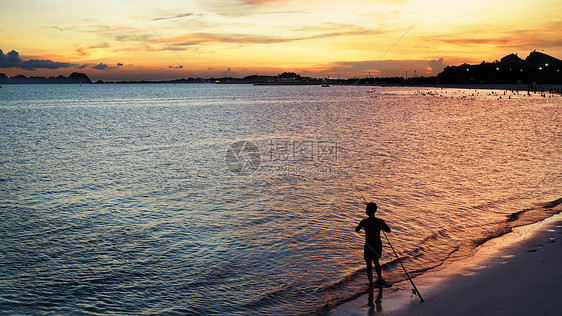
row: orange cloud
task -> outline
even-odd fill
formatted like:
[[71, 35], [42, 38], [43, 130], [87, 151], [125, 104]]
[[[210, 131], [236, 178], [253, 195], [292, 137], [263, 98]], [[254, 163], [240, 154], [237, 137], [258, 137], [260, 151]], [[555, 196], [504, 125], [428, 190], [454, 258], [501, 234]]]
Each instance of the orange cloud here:
[[442, 58], [435, 60], [383, 60], [377, 61], [373, 60], [361, 61], [339, 61], [323, 65], [321, 72], [323, 75], [334, 76], [339, 74], [343, 74], [347, 76], [355, 76], [359, 77], [376, 76], [386, 77], [397, 76], [404, 76], [407, 71], [409, 76], [420, 75], [435, 75], [441, 71], [445, 66]]
[[97, 49], [102, 48], [108, 48], [111, 46], [107, 43], [102, 43], [98, 45], [84, 46], [78, 47], [74, 50], [81, 56], [85, 56], [89, 55], [89, 50]]
[[[303, 35], [294, 34], [296, 36], [284, 37], [265, 35], [243, 34], [234, 34], [224, 33], [220, 34], [210, 33], [194, 33], [176, 37], [171, 39], [167, 39], [167, 42], [183, 46], [196, 45], [207, 43], [226, 43], [249, 44], [268, 44], [281, 43], [306, 40], [313, 40], [347, 36], [356, 35], [370, 35], [383, 33], [382, 31], [365, 29], [356, 27], [350, 29], [330, 32], [326, 32], [309, 35], [301, 34]], [[159, 39], [152, 39], [151, 42], [159, 42]]]
[[532, 45], [541, 45], [541, 41], [534, 39], [528, 39], [506, 38], [485, 39], [469, 38], [461, 38], [457, 39], [441, 39], [442, 42], [463, 46], [482, 45], [486, 45], [496, 47], [524, 47]]
[[[555, 27], [562, 26], [559, 22], [543, 30], [531, 29], [517, 29], [510, 31], [495, 29], [488, 30], [477, 28], [470, 32], [471, 36], [467, 37], [465, 32], [459, 33], [440, 34], [429, 37], [425, 37], [425, 41], [438, 41], [465, 47], [479, 45], [493, 47], [504, 47], [528, 49], [555, 47], [562, 47], [562, 40], [560, 36], [561, 31]], [[475, 37], [471, 34], [482, 34], [482, 37]]]

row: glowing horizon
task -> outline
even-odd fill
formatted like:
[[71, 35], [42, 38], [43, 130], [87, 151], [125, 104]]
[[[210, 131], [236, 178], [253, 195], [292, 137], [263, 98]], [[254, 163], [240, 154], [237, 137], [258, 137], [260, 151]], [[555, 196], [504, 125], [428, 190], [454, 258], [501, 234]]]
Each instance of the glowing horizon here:
[[[195, 77], [220, 77], [226, 75], [241, 77], [253, 74], [273, 75], [286, 71], [314, 77], [398, 76], [410, 75], [435, 75], [445, 66], [496, 60], [512, 52], [523, 58], [535, 49], [560, 59], [562, 54], [562, 23], [553, 12], [562, 12], [562, 2], [546, 1], [540, 6], [527, 1], [491, 1], [393, 0], [374, 1], [358, 0], [338, 1], [246, 0], [168, 1], [165, 6], [149, 1], [99, 1], [94, 4], [52, 0], [15, 2], [0, 0], [0, 48], [3, 52], [0, 61], [0, 72], [7, 75], [46, 76], [67, 75], [72, 72], [84, 72], [94, 80], [156, 80]], [[377, 63], [378, 59], [412, 26], [411, 30]], [[19, 52], [19, 59], [5, 57], [12, 50]], [[20, 61], [36, 60], [23, 68]], [[167, 47], [166, 41], [181, 58]], [[164, 39], [160, 39], [151, 29]]]

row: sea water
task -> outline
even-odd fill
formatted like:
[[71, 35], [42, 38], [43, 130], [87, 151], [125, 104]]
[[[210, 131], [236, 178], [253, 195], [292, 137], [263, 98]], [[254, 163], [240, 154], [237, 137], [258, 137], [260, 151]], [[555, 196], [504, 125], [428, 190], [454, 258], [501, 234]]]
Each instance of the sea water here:
[[[97, 84], [93, 85], [4, 85], [0, 92], [0, 310], [8, 314], [325, 314], [337, 304], [364, 292], [367, 283], [362, 255], [364, 237], [353, 230], [365, 215], [363, 198], [379, 203], [378, 216], [386, 220], [393, 232], [387, 235], [412, 274], [421, 273], [451, 257], [468, 255], [479, 242], [505, 232], [525, 209], [537, 209], [528, 219], [531, 223], [549, 215], [549, 202], [562, 197], [562, 97], [526, 95], [500, 91], [429, 88], [216, 85], [206, 84]], [[383, 272], [391, 282], [405, 279], [384, 239]]]

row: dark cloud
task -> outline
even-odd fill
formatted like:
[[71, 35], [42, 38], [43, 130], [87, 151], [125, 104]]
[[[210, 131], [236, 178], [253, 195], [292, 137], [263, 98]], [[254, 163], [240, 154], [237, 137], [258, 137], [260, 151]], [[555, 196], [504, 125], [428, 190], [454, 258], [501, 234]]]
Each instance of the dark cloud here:
[[54, 29], [59, 31], [63, 31], [65, 30], [61, 27], [57, 26], [48, 26], [50, 27], [41, 26], [41, 28], [48, 29]]
[[37, 68], [55, 69], [71, 67], [71, 66], [75, 66], [77, 64], [67, 63], [56, 62], [49, 60], [43, 60], [29, 59], [31, 60], [23, 61], [21, 66], [20, 67], [20, 68], [28, 70], [34, 70]]
[[106, 64], [100, 63], [96, 65], [91, 67], [92, 69], [103, 70], [108, 69], [108, 65]]
[[11, 51], [6, 54], [0, 49], [0, 68], [20, 68], [26, 70], [36, 70], [37, 68], [54, 69], [65, 68], [73, 66], [76, 66], [76, 64], [68, 63], [57, 62], [50, 60], [43, 60], [35, 59], [23, 60], [19, 57], [19, 53], [14, 50]]
[[60, 26], [55, 25], [53, 26], [40, 26], [40, 28], [47, 29], [52, 29], [60, 31], [63, 31], [72, 30], [76, 28], [75, 26], [62, 27]]
[[84, 64], [77, 67], [79, 69], [83, 69], [89, 66], [91, 64]]
[[182, 69], [183, 67], [183, 65], [173, 66], [169, 65], [171, 66], [168, 66], [168, 68], [178, 69]]
[[179, 14], [172, 16], [156, 17], [151, 19], [151, 21], [156, 21], [173, 19], [177, 19], [185, 17], [193, 16], [195, 14], [191, 13], [182, 13], [180, 14]]
[[121, 34], [123, 33], [115, 34], [109, 34], [109, 32], [107, 32], [106, 36], [112, 37], [115, 41], [124, 42], [124, 41], [131, 42], [145, 42], [153, 38], [149, 35], [127, 34]]
[[22, 61], [19, 57], [19, 53], [13, 50], [9, 52], [8, 52], [5, 56], [2, 50], [0, 50], [0, 68], [18, 68], [22, 62]]
[[117, 63], [117, 66], [123, 66], [123, 63]]
[[429, 66], [431, 67], [432, 71], [433, 74], [436, 75], [443, 71], [446, 66], [447, 65], [443, 64], [443, 58], [441, 58], [437, 60], [433, 60], [429, 61]]

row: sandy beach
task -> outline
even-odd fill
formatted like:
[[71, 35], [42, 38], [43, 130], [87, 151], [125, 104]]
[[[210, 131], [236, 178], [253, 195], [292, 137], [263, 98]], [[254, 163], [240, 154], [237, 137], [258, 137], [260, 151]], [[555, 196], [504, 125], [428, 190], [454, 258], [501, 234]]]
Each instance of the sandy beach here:
[[444, 265], [413, 279], [426, 302], [422, 303], [417, 297], [411, 295], [411, 287], [408, 281], [395, 284], [391, 289], [376, 290], [357, 299], [339, 306], [331, 315], [523, 315], [559, 315], [562, 308], [562, 292], [559, 287], [562, 282], [562, 273], [560, 262], [562, 258], [562, 212], [538, 223], [515, 228], [512, 232], [489, 241], [479, 246], [474, 256]]

